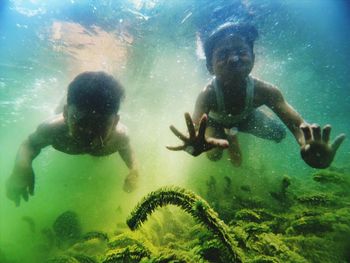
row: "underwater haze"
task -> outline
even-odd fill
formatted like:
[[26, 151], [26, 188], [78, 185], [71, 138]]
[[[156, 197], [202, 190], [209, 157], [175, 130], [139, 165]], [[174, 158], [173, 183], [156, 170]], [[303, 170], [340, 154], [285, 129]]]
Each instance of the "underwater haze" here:
[[[350, 262], [350, 145], [348, 139], [340, 147], [331, 166], [323, 170], [310, 168], [301, 160], [299, 146], [291, 133], [279, 144], [247, 134], [239, 134], [243, 155], [243, 165], [238, 168], [232, 166], [227, 155], [218, 162], [210, 162], [204, 153], [195, 159], [187, 153], [166, 150], [167, 146], [182, 143], [169, 129], [170, 124], [185, 132], [184, 112], [193, 112], [197, 95], [213, 77], [207, 71], [201, 43], [216, 27], [227, 21], [252, 23], [259, 30], [259, 37], [255, 44], [255, 65], [251, 75], [278, 86], [287, 100], [308, 123], [332, 124], [331, 139], [342, 132], [350, 136], [350, 3], [346, 0], [171, 0], [0, 0], [0, 263], [171, 262]], [[11, 174], [19, 146], [40, 123], [53, 116], [62, 108], [69, 83], [82, 71], [102, 71], [110, 73], [123, 84], [126, 94], [120, 110], [121, 122], [127, 126], [140, 171], [139, 187], [131, 193], [123, 192], [123, 181], [129, 171], [118, 154], [102, 157], [64, 154], [50, 147], [44, 148], [33, 163], [35, 174], [35, 194], [18, 207], [6, 197], [6, 180]], [[134, 209], [140, 201], [153, 191], [148, 203], [139, 205], [140, 211], [149, 215], [142, 217]], [[143, 221], [135, 230], [130, 230], [132, 222]]]

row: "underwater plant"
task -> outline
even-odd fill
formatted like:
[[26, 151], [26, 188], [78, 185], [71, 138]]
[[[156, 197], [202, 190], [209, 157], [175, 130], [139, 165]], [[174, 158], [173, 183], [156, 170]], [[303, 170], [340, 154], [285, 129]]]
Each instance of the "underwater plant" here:
[[297, 201], [302, 204], [304, 204], [310, 206], [327, 206], [331, 204], [333, 200], [332, 200], [331, 196], [326, 194], [321, 193], [317, 193], [315, 194], [305, 195], [297, 197]]
[[59, 244], [60, 245], [63, 243], [67, 243], [71, 244], [78, 240], [81, 236], [82, 233], [81, 226], [80, 222], [76, 213], [72, 211], [66, 211], [58, 216], [55, 221], [53, 225], [53, 229], [56, 237]]
[[94, 259], [90, 257], [83, 254], [78, 254], [73, 256], [75, 259], [79, 261], [79, 263], [96, 263], [98, 262]]
[[287, 190], [291, 183], [291, 179], [287, 176], [284, 176], [282, 179], [279, 191], [275, 192], [270, 192], [270, 195], [284, 206], [290, 206], [291, 204], [291, 200], [288, 196], [288, 194]]
[[99, 239], [99, 240], [108, 242], [109, 240], [109, 238], [107, 234], [102, 232], [96, 231], [92, 231], [88, 232], [84, 234], [83, 233], [82, 240], [88, 241], [86, 240], [95, 239]]
[[188, 213], [199, 223], [207, 227], [220, 241], [224, 249], [223, 252], [227, 255], [227, 259], [231, 262], [242, 262], [241, 254], [234, 241], [229, 234], [228, 227], [222, 220], [220, 220], [216, 212], [211, 208], [207, 202], [197, 195], [192, 192], [179, 187], [164, 187], [147, 195], [134, 209], [127, 220], [127, 223], [131, 230], [135, 230], [140, 227], [142, 223], [146, 221], [148, 216], [156, 209], [170, 204], [178, 206]]
[[111, 250], [107, 253], [106, 258], [101, 262], [106, 263], [111, 263], [122, 262], [135, 263], [139, 262], [144, 258], [148, 258], [150, 255], [148, 251], [136, 245], [132, 246], [128, 246], [124, 248], [120, 248]]
[[330, 183], [340, 185], [347, 183], [343, 175], [340, 173], [332, 171], [319, 171], [313, 174], [313, 180], [322, 184], [328, 184]]
[[80, 263], [77, 259], [71, 256], [61, 255], [62, 256], [57, 256], [49, 259], [46, 263]]

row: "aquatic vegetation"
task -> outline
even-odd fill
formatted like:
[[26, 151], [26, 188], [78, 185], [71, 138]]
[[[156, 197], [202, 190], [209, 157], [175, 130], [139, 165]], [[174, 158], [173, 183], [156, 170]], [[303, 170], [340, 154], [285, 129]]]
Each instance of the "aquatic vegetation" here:
[[139, 262], [144, 258], [146, 258], [150, 256], [149, 252], [143, 249], [138, 246], [134, 245], [135, 246], [128, 246], [124, 248], [121, 248], [109, 250], [105, 258], [102, 262], [103, 263], [127, 262], [131, 263], [135, 262], [135, 263]]
[[[283, 242], [282, 235], [278, 235], [271, 233], [263, 233], [258, 235], [253, 239], [249, 239], [247, 243], [247, 247], [251, 250], [250, 252], [253, 258], [257, 256], [261, 257], [262, 255], [266, 256], [273, 257], [275, 261], [280, 262], [289, 262], [308, 263], [303, 257], [296, 253], [291, 249]], [[258, 260], [254, 262], [259, 262]], [[257, 258], [254, 259], [257, 260]]]
[[291, 226], [292, 227], [287, 230], [289, 233], [306, 234], [318, 234], [331, 231], [333, 230], [332, 222], [321, 216], [306, 216], [298, 219], [292, 222]]
[[254, 239], [258, 234], [271, 232], [271, 230], [266, 224], [250, 223], [249, 224], [245, 224], [243, 227], [243, 229], [247, 234], [247, 236], [246, 241], [251, 238], [253, 238]]
[[289, 206], [292, 204], [292, 200], [288, 195], [288, 194], [287, 190], [291, 183], [291, 179], [287, 176], [284, 176], [282, 179], [279, 191], [275, 192], [270, 192], [270, 195], [284, 206]]
[[57, 256], [49, 259], [46, 263], [81, 263], [78, 260], [71, 256], [61, 255], [62, 256]]
[[263, 255], [260, 255], [255, 257], [251, 260], [247, 262], [251, 263], [280, 263], [280, 261], [275, 258], [275, 257]]
[[79, 254], [72, 256], [77, 260], [78, 260], [79, 263], [96, 263], [98, 262], [94, 259], [90, 257], [83, 254]]
[[[300, 236], [286, 237], [283, 239], [287, 246], [291, 247], [297, 253], [301, 255], [310, 262], [323, 262], [327, 263], [340, 262], [345, 262], [343, 254], [339, 246], [335, 242], [330, 239], [323, 237], [312, 236], [308, 236], [298, 235]], [[334, 253], [330, 253], [331, 250]]]
[[140, 262], [145, 263], [191, 263], [200, 262], [198, 258], [196, 257], [192, 257], [194, 256], [183, 251], [173, 251], [165, 249], [163, 249], [157, 256], [153, 256], [149, 259], [145, 259]]
[[60, 244], [65, 243], [70, 243], [70, 244], [78, 240], [81, 236], [82, 232], [80, 222], [76, 213], [72, 211], [66, 211], [58, 216], [53, 224], [53, 229], [57, 240]]
[[248, 185], [244, 185], [240, 186], [240, 188], [242, 191], [250, 193], [251, 191], [251, 187]]
[[233, 262], [241, 262], [242, 260], [239, 250], [228, 232], [228, 228], [218, 217], [216, 213], [210, 207], [207, 202], [195, 194], [182, 188], [176, 187], [162, 188], [146, 196], [136, 207], [131, 213], [127, 221], [127, 223], [131, 230], [137, 229], [141, 224], [147, 220], [147, 216], [153, 212], [156, 208], [168, 205], [170, 204], [178, 206], [191, 215], [199, 223], [204, 225], [217, 236], [220, 241], [221, 241], [227, 255], [227, 259], [229, 259]]
[[347, 183], [345, 179], [343, 174], [337, 172], [324, 170], [326, 171], [319, 171], [313, 174], [313, 180], [322, 184], [328, 184], [330, 183], [340, 185]]
[[84, 240], [97, 239], [101, 239], [99, 240], [104, 241], [108, 242], [109, 240], [109, 238], [107, 234], [102, 232], [94, 231], [90, 231], [92, 232], [88, 232], [83, 234], [81, 239]]
[[236, 211], [235, 218], [237, 220], [242, 220], [250, 222], [260, 222], [262, 221], [260, 215], [252, 210], [248, 209], [242, 209], [237, 212]]
[[333, 201], [330, 195], [325, 194], [321, 193], [315, 193], [317, 194], [313, 194], [301, 196], [297, 197], [297, 201], [302, 204], [304, 204], [310, 206], [325, 206], [330, 205]]
[[224, 194], [228, 196], [231, 195], [232, 191], [232, 179], [230, 177], [226, 176], [224, 178], [225, 185], [224, 183]]
[[151, 254], [151, 249], [150, 249], [152, 246], [149, 241], [148, 241], [144, 238], [141, 237], [143, 236], [138, 236], [138, 238], [137, 238], [130, 233], [123, 233], [125, 234], [120, 234], [116, 236], [114, 236], [108, 244], [108, 246], [111, 250], [121, 248], [125, 248], [129, 246], [136, 247], [137, 247], [141, 250], [145, 251], [146, 254]]

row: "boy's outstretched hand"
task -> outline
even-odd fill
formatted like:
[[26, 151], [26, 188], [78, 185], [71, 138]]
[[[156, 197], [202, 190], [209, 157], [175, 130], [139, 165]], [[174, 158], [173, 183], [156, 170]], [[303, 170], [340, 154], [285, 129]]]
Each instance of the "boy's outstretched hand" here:
[[16, 166], [12, 174], [8, 179], [6, 183], [6, 191], [7, 197], [11, 200], [15, 202], [16, 206], [20, 205], [21, 198], [22, 198], [26, 201], [28, 201], [29, 195], [34, 195], [34, 177], [35, 179], [34, 172], [32, 166], [28, 166], [22, 167]]
[[139, 176], [138, 171], [133, 169], [134, 170], [130, 170], [130, 172], [127, 176], [124, 181], [123, 190], [128, 193], [132, 192], [133, 191], [137, 188], [138, 184], [138, 182]]
[[183, 150], [194, 156], [198, 156], [203, 152], [208, 151], [216, 147], [227, 148], [229, 145], [227, 140], [212, 138], [205, 138], [205, 133], [207, 122], [207, 116], [205, 113], [200, 120], [198, 132], [196, 132], [192, 119], [189, 113], [185, 113], [185, 118], [189, 136], [185, 135], [179, 131], [172, 125], [170, 127], [171, 131], [181, 140], [182, 140], [184, 144], [180, 146], [167, 146], [167, 149], [177, 151]]
[[311, 125], [306, 124], [302, 124], [300, 127], [304, 136], [305, 142], [301, 147], [301, 155], [304, 161], [310, 166], [314, 168], [321, 168], [321, 169], [329, 167], [333, 160], [337, 150], [344, 140], [345, 138], [345, 134], [341, 134], [337, 136], [332, 144], [329, 143], [330, 138], [331, 126], [327, 125], [321, 130], [320, 126], [315, 124]]

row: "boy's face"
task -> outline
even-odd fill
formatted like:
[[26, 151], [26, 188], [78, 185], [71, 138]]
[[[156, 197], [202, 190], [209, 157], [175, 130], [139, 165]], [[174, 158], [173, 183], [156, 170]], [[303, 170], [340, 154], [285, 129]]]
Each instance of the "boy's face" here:
[[214, 48], [212, 58], [212, 73], [218, 77], [224, 79], [239, 79], [246, 78], [252, 70], [254, 63], [254, 54], [252, 50], [246, 42], [242, 38], [235, 36], [228, 36], [218, 41]]
[[99, 147], [103, 146], [103, 142], [107, 140], [110, 136], [115, 128], [119, 120], [119, 116], [115, 114], [102, 115], [90, 110], [82, 110], [78, 109], [75, 105], [65, 106], [64, 113], [64, 117], [68, 127], [69, 133], [74, 139], [78, 141], [80, 145], [95, 147]]

